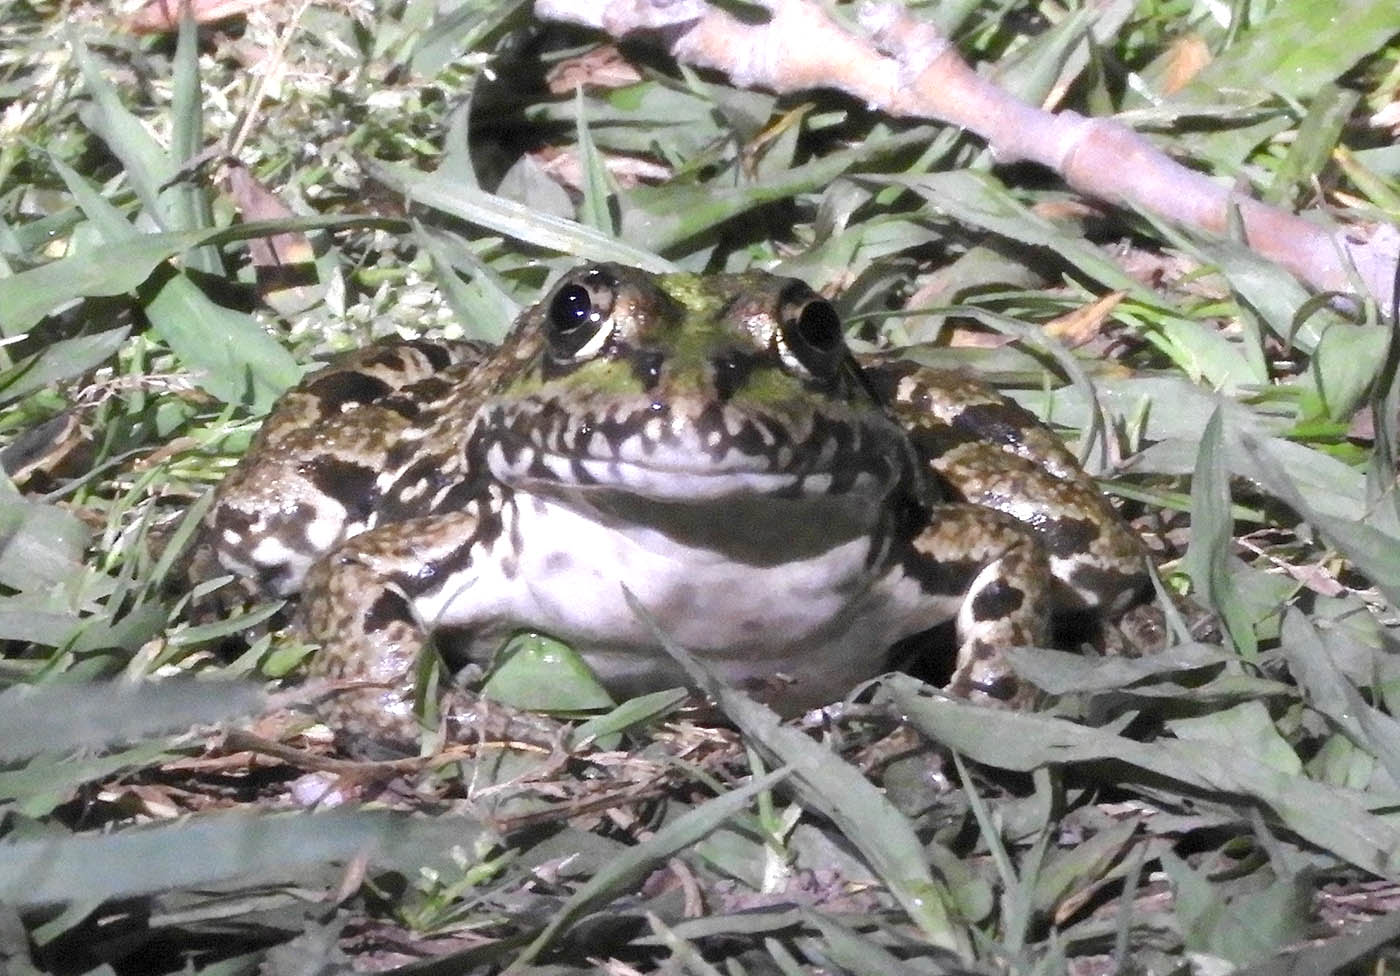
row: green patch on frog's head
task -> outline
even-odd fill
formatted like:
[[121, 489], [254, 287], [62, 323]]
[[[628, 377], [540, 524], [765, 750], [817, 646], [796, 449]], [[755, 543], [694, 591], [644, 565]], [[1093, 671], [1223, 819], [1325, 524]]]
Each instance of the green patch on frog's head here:
[[521, 321], [534, 355], [483, 405], [477, 427], [493, 474], [507, 485], [616, 490], [664, 501], [708, 500], [754, 494], [800, 497], [844, 495], [878, 500], [910, 474], [910, 456], [903, 434], [871, 393], [845, 345], [840, 320], [832, 306], [800, 281], [757, 272], [706, 276], [690, 274], [655, 275], [615, 264], [586, 265], [566, 275]]

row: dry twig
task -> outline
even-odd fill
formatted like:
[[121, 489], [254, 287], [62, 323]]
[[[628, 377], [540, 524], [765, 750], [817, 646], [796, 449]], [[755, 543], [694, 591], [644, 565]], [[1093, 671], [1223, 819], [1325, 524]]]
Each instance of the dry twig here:
[[1020, 101], [975, 72], [932, 25], [916, 20], [898, 3], [863, 2], [856, 11], [864, 37], [838, 23], [814, 0], [761, 0], [770, 17], [763, 23], [746, 23], [705, 0], [535, 0], [539, 17], [594, 27], [620, 38], [640, 34], [652, 35], [680, 62], [725, 73], [736, 85], [787, 93], [816, 88], [835, 88], [893, 116], [939, 120], [965, 128], [983, 138], [1000, 161], [1034, 161], [1054, 169], [1075, 190], [1123, 206], [1137, 207], [1180, 224], [1223, 235], [1237, 207], [1247, 245], [1319, 290], [1366, 294], [1383, 303], [1389, 297], [1400, 251], [1400, 231], [1387, 224], [1361, 235], [1358, 228], [1335, 230], [1232, 192], [1230, 188], [1174, 162], [1142, 136], [1114, 120], [1087, 118], [1071, 111], [1052, 113]]

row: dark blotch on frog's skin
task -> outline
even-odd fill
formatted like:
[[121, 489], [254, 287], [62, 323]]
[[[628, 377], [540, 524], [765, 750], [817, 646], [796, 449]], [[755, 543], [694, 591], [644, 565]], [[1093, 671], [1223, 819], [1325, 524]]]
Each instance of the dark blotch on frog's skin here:
[[395, 482], [394, 493], [400, 493], [421, 483], [425, 486], [425, 495], [430, 496], [434, 487], [438, 482], [441, 469], [441, 460], [436, 457], [424, 457], [409, 464], [398, 477]]
[[811, 435], [804, 444], [800, 444], [797, 459], [808, 458], [821, 454], [824, 444], [829, 444], [835, 459], [831, 466], [834, 486], [839, 483], [844, 491], [853, 483], [856, 475], [868, 471], [876, 471], [884, 465], [884, 458], [865, 457], [865, 466], [857, 468], [857, 463], [861, 458], [856, 431], [851, 427], [819, 417], [813, 425]]
[[336, 371], [309, 384], [308, 391], [320, 401], [320, 412], [325, 416], [341, 412], [346, 405], [371, 403], [383, 397], [391, 391], [390, 385], [371, 375], [356, 371]]
[[365, 630], [371, 632], [382, 632], [398, 622], [412, 621], [413, 617], [412, 607], [407, 599], [395, 590], [386, 588], [382, 590], [366, 610], [362, 619]]
[[[433, 588], [440, 580], [449, 578], [465, 569], [482, 548], [488, 550], [501, 538], [504, 531], [503, 519], [498, 515], [488, 511], [483, 513], [482, 506], [472, 505], [472, 509], [477, 515], [474, 532], [459, 545], [434, 560], [424, 560], [410, 573], [398, 573], [393, 576], [394, 585], [405, 593], [416, 596]], [[518, 566], [512, 565], [506, 575], [513, 576]]]
[[[943, 456], [956, 447], [972, 439], [965, 430], [940, 424], [915, 428], [909, 431], [909, 439], [921, 456], [934, 458]], [[960, 497], [960, 493], [953, 492], [947, 497], [952, 498]]]
[[1087, 519], [1058, 518], [1040, 523], [1037, 528], [1042, 534], [1042, 541], [1049, 553], [1054, 556], [1068, 558], [1089, 550], [1092, 544], [1100, 534], [1099, 526]]
[[458, 480], [438, 499], [436, 506], [444, 511], [459, 510], [473, 500], [480, 497], [481, 493], [480, 478], [468, 480]]
[[1069, 574], [1068, 580], [1075, 590], [1099, 593], [1118, 593], [1121, 606], [1128, 606], [1150, 599], [1153, 593], [1153, 587], [1150, 578], [1145, 573], [1135, 586], [1124, 588], [1122, 573], [1113, 567], [1103, 568], [1088, 562], [1083, 562], [1076, 565]]
[[396, 372], [403, 371], [408, 368], [410, 360], [406, 352], [411, 349], [424, 354], [431, 362], [442, 361], [444, 366], [448, 360], [440, 360], [439, 354], [427, 352], [427, 344], [420, 340], [381, 346], [371, 355], [362, 360], [362, 366], [383, 367]]
[[[610, 414], [599, 416], [590, 413], [585, 416], [582, 423], [577, 425], [570, 424], [566, 413], [561, 409], [561, 429], [592, 429], [603, 435], [613, 456], [620, 455], [623, 445], [635, 432], [635, 417], [633, 413]], [[669, 410], [663, 409], [655, 412], [655, 416], [660, 417], [664, 426], [669, 419]], [[561, 437], [559, 441], [560, 451], [567, 451], [570, 445]]]
[[986, 621], [1003, 619], [1021, 607], [1025, 599], [1025, 593], [1019, 588], [1000, 582], [993, 582], [981, 590], [972, 599], [972, 610], [974, 619]]
[[415, 420], [423, 413], [423, 405], [445, 397], [452, 391], [452, 384], [440, 377], [429, 377], [384, 398], [379, 405], [386, 409], [391, 410], [407, 420]]
[[410, 398], [396, 394], [384, 398], [378, 405], [397, 414], [407, 420], [411, 421], [417, 419], [421, 412], [421, 405]]
[[1011, 403], [970, 404], [954, 418], [953, 424], [956, 428], [967, 432], [977, 439], [998, 444], [1018, 444], [1024, 439], [1030, 416], [1025, 410]]
[[441, 343], [419, 340], [410, 340], [404, 344], [419, 351], [429, 362], [435, 370], [445, 369], [452, 361], [451, 351]]
[[953, 595], [964, 590], [967, 582], [977, 571], [977, 563], [964, 560], [947, 560], [940, 562], [921, 558], [911, 552], [906, 554], [902, 564], [903, 574], [918, 582], [922, 591], [931, 595]]
[[[872, 460], [865, 469], [858, 468], [855, 463], [838, 464], [835, 468], [828, 494], [841, 494], [851, 490], [859, 474], [871, 471], [883, 478], [886, 472], [878, 469], [881, 465]], [[834, 424], [829, 438], [837, 445], [838, 457], [848, 456], [853, 459], [861, 456], [858, 434], [855, 430], [842, 430]]]
[[213, 517], [214, 530], [221, 534], [232, 533], [242, 538], [246, 538], [262, 519], [262, 513], [245, 511], [231, 506], [226, 506], [215, 510]]
[[357, 521], [366, 518], [378, 508], [379, 494], [376, 488], [377, 471], [362, 465], [330, 456], [322, 456], [302, 464], [302, 471], [313, 486], [320, 492], [340, 502], [351, 517]]
[[595, 484], [597, 480], [588, 470], [586, 466], [581, 460], [576, 459], [570, 461], [570, 466], [575, 482], [580, 485], [588, 485]]
[[751, 420], [745, 420], [730, 437], [730, 443], [743, 453], [751, 455], [761, 455], [768, 452], [762, 436], [756, 425]]
[[466, 566], [470, 545], [492, 546], [504, 533], [504, 521], [500, 513], [492, 510], [484, 505], [473, 505], [472, 510], [477, 519], [475, 531], [469, 545], [459, 550], [461, 561], [452, 565], [452, 570]]

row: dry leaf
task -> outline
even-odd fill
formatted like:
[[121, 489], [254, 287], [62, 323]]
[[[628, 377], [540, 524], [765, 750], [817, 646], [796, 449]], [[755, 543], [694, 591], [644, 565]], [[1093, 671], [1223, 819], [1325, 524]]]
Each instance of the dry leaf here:
[[[643, 183], [654, 183], [663, 182], [673, 176], [671, 168], [640, 157], [608, 153], [604, 155], [603, 163], [610, 177], [622, 188], [628, 188]], [[576, 192], [582, 192], [583, 168], [578, 153], [574, 150], [555, 147], [546, 147], [532, 154], [541, 169], [562, 185]]]
[[1191, 33], [1176, 40], [1167, 51], [1166, 71], [1163, 83], [1163, 93], [1169, 95], [1181, 90], [1211, 62], [1211, 55], [1208, 45], [1200, 35]]
[[1110, 318], [1112, 312], [1125, 296], [1125, 292], [1115, 290], [1087, 305], [1058, 317], [1045, 324], [1043, 329], [1046, 334], [1057, 338], [1070, 347], [1082, 345], [1099, 335], [1105, 322]]
[[126, 28], [136, 34], [168, 33], [178, 28], [183, 8], [187, 5], [196, 23], [203, 25], [227, 19], [264, 5], [265, 0], [151, 0], [128, 18]]
[[[248, 245], [256, 273], [259, 292], [267, 303], [282, 314], [293, 314], [306, 308], [317, 298], [314, 287], [318, 282], [314, 248], [306, 233], [291, 231], [249, 239]], [[235, 161], [227, 163], [225, 178], [230, 196], [244, 221], [287, 219], [296, 216], [273, 192], [262, 184], [246, 167]]]

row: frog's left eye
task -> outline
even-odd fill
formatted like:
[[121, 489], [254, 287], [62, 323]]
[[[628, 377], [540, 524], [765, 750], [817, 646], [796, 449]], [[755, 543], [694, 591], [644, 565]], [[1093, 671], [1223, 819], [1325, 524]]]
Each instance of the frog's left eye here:
[[605, 326], [611, 313], [615, 297], [614, 282], [598, 269], [593, 269], [558, 288], [549, 304], [546, 319], [547, 337], [554, 352], [563, 357], [573, 358], [590, 355], [598, 351], [609, 331]]

